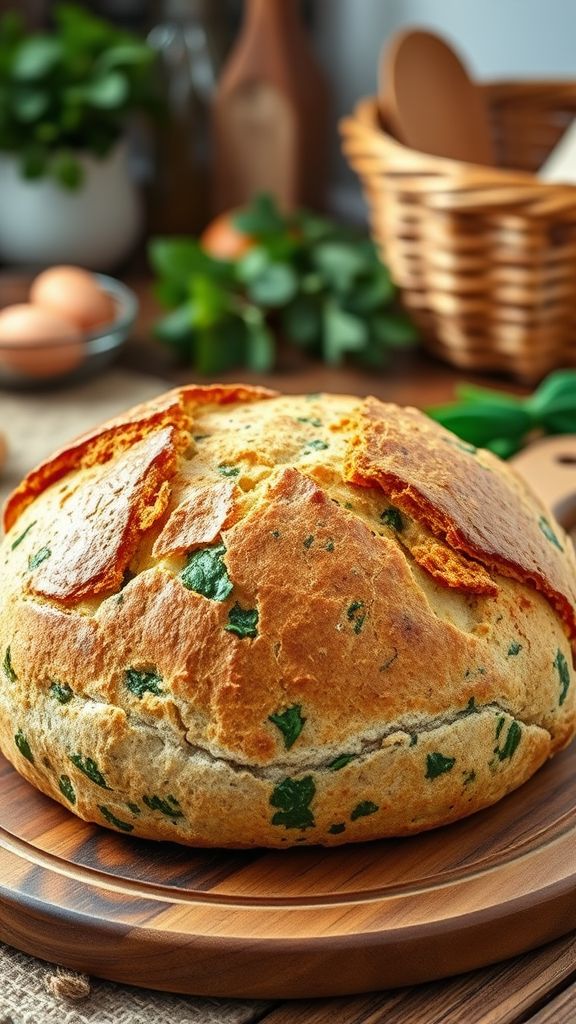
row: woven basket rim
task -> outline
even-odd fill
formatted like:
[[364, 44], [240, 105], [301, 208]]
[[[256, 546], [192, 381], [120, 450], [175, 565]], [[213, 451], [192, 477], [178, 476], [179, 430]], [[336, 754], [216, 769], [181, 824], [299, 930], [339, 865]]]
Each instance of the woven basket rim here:
[[[349, 144], [359, 131], [374, 145], [380, 145], [390, 153], [394, 152], [408, 164], [412, 162], [414, 175], [421, 173], [436, 174], [450, 178], [469, 178], [474, 188], [517, 187], [530, 190], [534, 197], [550, 198], [553, 191], [558, 201], [562, 198], [570, 205], [576, 203], [576, 185], [540, 181], [532, 172], [465, 162], [452, 158], [438, 156], [414, 149], [400, 142], [392, 136], [381, 122], [377, 96], [367, 96], [357, 101], [352, 112], [339, 120], [339, 130], [345, 142]], [[484, 83], [481, 87], [492, 94], [508, 89], [522, 90], [525, 86], [527, 91], [542, 91], [544, 83], [496, 81]], [[551, 91], [561, 84], [571, 86], [570, 92], [576, 103], [576, 83], [548, 82]], [[419, 158], [426, 167], [418, 167]]]
[[576, 185], [540, 181], [537, 170], [516, 170], [512, 161], [517, 159], [521, 167], [534, 169], [557, 142], [565, 128], [576, 115], [576, 82], [572, 80], [540, 82], [491, 81], [482, 84], [507, 166], [485, 166], [417, 151], [394, 139], [381, 117], [376, 96], [362, 99], [340, 123], [343, 152], [360, 179], [369, 210], [373, 237], [429, 350], [461, 369], [506, 372], [534, 382], [558, 365], [575, 365], [573, 281], [576, 273]]

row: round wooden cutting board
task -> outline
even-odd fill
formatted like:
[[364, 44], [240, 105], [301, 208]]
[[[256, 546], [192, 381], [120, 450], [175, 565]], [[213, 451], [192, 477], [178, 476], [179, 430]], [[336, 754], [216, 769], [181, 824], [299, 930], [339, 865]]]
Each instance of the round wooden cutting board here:
[[[286, 998], [335, 995], [409, 984], [466, 971], [525, 951], [576, 928], [576, 747], [574, 743], [517, 791], [492, 808], [450, 826], [414, 837], [330, 849], [298, 847], [290, 851], [206, 851], [133, 839], [81, 821], [30, 786], [0, 757], [0, 940], [42, 958], [109, 979], [153, 988], [204, 995]], [[562, 466], [571, 466], [564, 451]]]

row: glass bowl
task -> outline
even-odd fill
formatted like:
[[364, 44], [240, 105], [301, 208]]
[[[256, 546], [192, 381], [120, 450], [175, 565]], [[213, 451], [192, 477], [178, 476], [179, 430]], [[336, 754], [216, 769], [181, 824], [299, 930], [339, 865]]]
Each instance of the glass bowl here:
[[120, 281], [107, 275], [95, 273], [94, 277], [100, 288], [112, 299], [116, 313], [113, 321], [84, 336], [80, 351], [77, 342], [55, 338], [51, 341], [28, 345], [0, 341], [0, 386], [5, 388], [26, 389], [46, 388], [82, 380], [100, 371], [111, 363], [123, 346], [134, 324], [139, 308], [137, 298], [133, 291]]

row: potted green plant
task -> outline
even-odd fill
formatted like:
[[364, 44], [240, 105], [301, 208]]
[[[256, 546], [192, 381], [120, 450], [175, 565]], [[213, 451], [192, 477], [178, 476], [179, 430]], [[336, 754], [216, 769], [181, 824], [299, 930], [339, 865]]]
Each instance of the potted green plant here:
[[63, 4], [55, 8], [53, 32], [29, 34], [19, 14], [9, 11], [0, 21], [0, 259], [15, 264], [78, 263], [101, 271], [122, 260], [132, 247], [141, 229], [141, 212], [138, 192], [129, 172], [126, 125], [129, 114], [154, 108], [155, 101], [155, 54], [145, 42], [73, 5]]

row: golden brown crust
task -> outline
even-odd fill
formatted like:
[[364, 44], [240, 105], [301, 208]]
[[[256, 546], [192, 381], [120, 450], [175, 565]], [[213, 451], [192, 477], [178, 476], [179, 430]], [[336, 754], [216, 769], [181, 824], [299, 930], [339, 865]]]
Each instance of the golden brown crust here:
[[357, 434], [352, 440], [347, 461], [347, 477], [356, 484], [382, 487], [396, 505], [423, 523], [435, 534], [445, 538], [449, 545], [495, 570], [529, 582], [544, 593], [563, 617], [571, 637], [576, 637], [576, 590], [573, 567], [538, 502], [525, 491], [521, 495], [508, 476], [510, 470], [485, 464], [456, 442], [450, 433], [415, 409], [402, 409], [368, 397], [362, 408]]
[[43, 549], [47, 556], [32, 573], [29, 586], [32, 593], [63, 602], [74, 602], [81, 598], [117, 590], [120, 586], [126, 569], [142, 536], [164, 512], [170, 496], [168, 481], [176, 470], [177, 452], [174, 442], [174, 428], [168, 427], [148, 435], [110, 462], [97, 474], [88, 474], [84, 482], [66, 494], [63, 500], [65, 516], [58, 520], [51, 532], [50, 546]]
[[165, 555], [184, 553], [204, 544], [209, 544], [216, 539], [223, 529], [230, 521], [234, 503], [235, 484], [229, 481], [214, 485], [195, 488], [186, 500], [181, 503], [172, 513], [154, 544], [152, 553], [155, 558]]
[[[388, 488], [347, 481], [343, 461], [350, 451], [357, 453], [359, 400], [344, 396], [272, 397], [247, 389], [180, 389], [176, 425], [172, 395], [135, 413], [141, 434], [127, 443], [124, 425], [101, 446], [91, 441], [75, 468], [39, 494], [0, 547], [4, 583], [0, 596], [0, 747], [29, 780], [83, 817], [136, 835], [202, 845], [283, 847], [298, 842], [330, 845], [428, 829], [489, 805], [529, 777], [543, 761], [570, 740], [575, 727], [575, 694], [569, 647], [559, 615], [531, 580], [510, 578], [431, 532], [416, 503], [400, 514]], [[521, 511], [530, 500], [497, 461], [476, 456], [517, 495]], [[452, 444], [437, 440], [439, 463], [451, 468]], [[171, 421], [160, 425], [154, 415], [163, 408]]]
[[216, 384], [210, 385], [198, 385], [194, 384], [181, 387], [178, 392], [186, 403], [226, 405], [238, 403], [249, 403], [279, 396], [279, 392], [263, 386], [239, 384], [223, 385]]
[[[416, 563], [420, 566], [442, 585], [465, 592], [495, 596], [498, 592], [498, 586], [490, 575], [482, 566], [449, 548], [446, 544], [428, 536], [422, 537], [421, 532], [417, 529], [402, 532], [401, 542], [410, 552]], [[414, 531], [415, 537], [409, 536]]]
[[150, 403], [145, 403], [83, 435], [32, 470], [6, 501], [4, 508], [4, 528], [9, 531], [30, 503], [47, 488], [73, 470], [85, 465], [102, 464], [143, 439], [151, 431], [170, 426], [185, 429], [190, 425], [178, 392], [171, 392]]
[[256, 401], [275, 396], [275, 392], [261, 386], [227, 385], [188, 386], [176, 389], [133, 408], [84, 434], [33, 469], [9, 497], [4, 506], [4, 527], [7, 532], [29, 504], [49, 486], [75, 468], [105, 462], [117, 454], [146, 437], [149, 432], [167, 426], [172, 426], [179, 430], [188, 430], [191, 424], [190, 409], [197, 405], [213, 403], [220, 404]]

